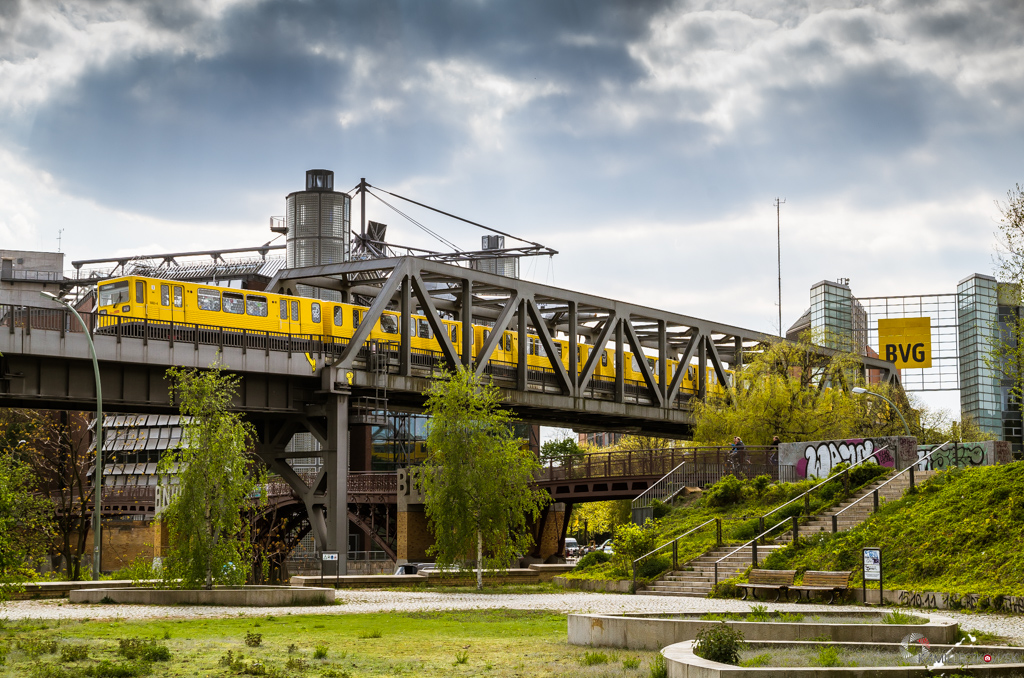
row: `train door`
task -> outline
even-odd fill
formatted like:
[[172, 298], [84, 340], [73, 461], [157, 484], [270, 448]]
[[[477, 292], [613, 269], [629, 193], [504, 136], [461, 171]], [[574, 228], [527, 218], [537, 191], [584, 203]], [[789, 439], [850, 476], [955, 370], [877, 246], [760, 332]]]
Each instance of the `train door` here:
[[299, 316], [299, 300], [284, 297], [280, 297], [280, 302], [278, 310], [279, 326], [279, 331], [288, 334], [294, 334], [299, 333], [300, 329]]
[[165, 321], [170, 320], [170, 283], [156, 282], [150, 282], [149, 287], [149, 295], [147, 307], [147, 317], [151, 319]]
[[301, 334], [314, 335], [323, 335], [323, 330], [322, 303], [319, 301], [311, 301], [301, 305], [306, 307], [302, 308], [299, 321]]
[[336, 337], [341, 337], [350, 336], [352, 332], [347, 329], [345, 308], [340, 304], [326, 304], [329, 311], [325, 316], [324, 329], [324, 333]]
[[172, 284], [170, 292], [171, 296], [170, 300], [171, 304], [170, 309], [172, 321], [176, 323], [182, 323], [186, 321], [184, 302], [184, 292], [183, 285], [177, 284]]

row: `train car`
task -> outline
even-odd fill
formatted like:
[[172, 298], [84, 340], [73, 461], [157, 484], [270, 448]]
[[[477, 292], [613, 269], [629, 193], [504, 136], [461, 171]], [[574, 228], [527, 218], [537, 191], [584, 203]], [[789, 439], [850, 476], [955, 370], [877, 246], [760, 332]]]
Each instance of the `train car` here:
[[[129, 323], [143, 320], [159, 323], [185, 323], [240, 330], [348, 339], [362, 323], [368, 308], [351, 304], [187, 282], [132, 276], [127, 276], [98, 284], [97, 296], [101, 330], [117, 323]], [[410, 331], [412, 349], [440, 351], [439, 344], [425, 316], [412, 315]], [[400, 342], [400, 313], [385, 310], [370, 330], [369, 340]], [[517, 331], [505, 330], [489, 360], [512, 367], [518, 362], [519, 342]], [[566, 371], [582, 372], [594, 348], [586, 344], [577, 345], [577, 366], [569, 366], [568, 341], [557, 337], [552, 343]], [[537, 335], [527, 335], [527, 364], [538, 371], [551, 367], [542, 342]], [[615, 381], [615, 349], [604, 348], [592, 373], [597, 381]], [[636, 355], [624, 351], [624, 377], [627, 381], [644, 382]], [[442, 324], [460, 358], [463, 348], [460, 338], [461, 323], [443, 318]], [[490, 327], [473, 325], [472, 353], [476, 357], [492, 331]], [[697, 389], [697, 366], [691, 363], [681, 381], [680, 391], [694, 393]], [[710, 366], [707, 370], [708, 390], [712, 392], [724, 390]], [[645, 356], [657, 382], [659, 357]], [[678, 361], [669, 360], [667, 370], [669, 380], [680, 367]]]

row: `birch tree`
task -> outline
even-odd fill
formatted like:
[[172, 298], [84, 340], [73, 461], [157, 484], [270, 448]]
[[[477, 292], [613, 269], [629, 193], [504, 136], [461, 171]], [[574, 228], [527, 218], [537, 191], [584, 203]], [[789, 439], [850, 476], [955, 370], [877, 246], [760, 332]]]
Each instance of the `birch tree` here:
[[174, 397], [179, 401], [183, 424], [183, 437], [179, 448], [168, 452], [160, 462], [161, 479], [177, 477], [176, 492], [165, 511], [170, 547], [163, 569], [165, 581], [180, 579], [183, 588], [212, 588], [214, 584], [237, 585], [245, 583], [251, 564], [251, 543], [242, 512], [253, 498], [266, 499], [257, 490], [263, 486], [262, 471], [247, 449], [255, 433], [251, 425], [228, 409], [238, 388], [238, 377], [223, 374], [219, 365], [205, 371], [171, 368], [168, 372]]
[[533, 542], [527, 520], [535, 520], [551, 497], [533, 485], [534, 474], [540, 468], [537, 459], [513, 434], [514, 416], [500, 408], [500, 396], [496, 386], [482, 384], [472, 371], [461, 368], [435, 381], [427, 391], [426, 412], [431, 417], [428, 424], [428, 456], [421, 475], [425, 501], [425, 509], [436, 542], [427, 552], [436, 557], [438, 565], [446, 569], [476, 557], [477, 589], [483, 589], [483, 567], [505, 570], [516, 554], [527, 552]]

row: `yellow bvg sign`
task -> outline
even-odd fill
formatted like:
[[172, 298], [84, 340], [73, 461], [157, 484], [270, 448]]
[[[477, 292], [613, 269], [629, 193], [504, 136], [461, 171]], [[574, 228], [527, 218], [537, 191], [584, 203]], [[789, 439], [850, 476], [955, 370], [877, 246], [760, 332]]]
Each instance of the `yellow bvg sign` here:
[[879, 354], [882, 359], [895, 364], [897, 369], [914, 368], [928, 368], [932, 366], [932, 352], [930, 322], [929, 316], [920, 318], [888, 319], [878, 319]]

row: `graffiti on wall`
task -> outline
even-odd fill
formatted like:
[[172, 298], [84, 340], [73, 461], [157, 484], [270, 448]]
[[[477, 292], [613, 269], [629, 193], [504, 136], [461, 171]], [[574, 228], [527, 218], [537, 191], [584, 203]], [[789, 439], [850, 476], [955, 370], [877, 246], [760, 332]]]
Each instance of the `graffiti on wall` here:
[[[928, 459], [918, 462], [917, 466], [918, 470], [943, 470], [955, 467], [966, 467], [981, 466], [991, 462], [988, 458], [985, 443], [953, 443], [936, 452]], [[925, 456], [929, 450], [919, 449], [917, 453], [919, 459]]]
[[883, 446], [876, 450], [875, 442], [871, 438], [840, 441], [827, 441], [808, 444], [801, 459], [797, 460], [796, 469], [797, 475], [802, 478], [813, 477], [825, 478], [840, 463], [856, 464], [861, 462], [874, 463], [891, 468], [895, 467], [895, 458], [891, 451]]

